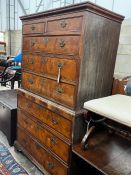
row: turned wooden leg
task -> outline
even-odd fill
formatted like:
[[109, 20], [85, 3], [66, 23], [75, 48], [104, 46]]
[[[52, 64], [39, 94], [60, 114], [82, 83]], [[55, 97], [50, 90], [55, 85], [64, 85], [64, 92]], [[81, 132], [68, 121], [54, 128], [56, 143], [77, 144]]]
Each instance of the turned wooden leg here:
[[16, 142], [15, 140], [14, 145], [14, 150], [17, 152], [22, 152], [21, 148], [20, 148]]
[[88, 143], [87, 142], [90, 135], [93, 131], [95, 128], [94, 124], [93, 126], [90, 126], [90, 125], [92, 121], [93, 120], [90, 120], [87, 125], [87, 128], [86, 133], [83, 138], [81, 142], [81, 147], [84, 151], [85, 150], [88, 148]]
[[22, 87], [21, 86], [21, 82], [22, 81], [18, 80], [18, 88]]
[[12, 80], [11, 83], [11, 89], [14, 89], [14, 85], [15, 81]]

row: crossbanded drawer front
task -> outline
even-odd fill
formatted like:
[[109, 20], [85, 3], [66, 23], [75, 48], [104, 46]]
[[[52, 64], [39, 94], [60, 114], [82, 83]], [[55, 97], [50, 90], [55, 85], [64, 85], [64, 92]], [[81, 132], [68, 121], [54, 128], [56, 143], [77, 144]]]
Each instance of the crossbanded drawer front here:
[[51, 174], [56, 175], [68, 175], [68, 167], [64, 166], [65, 165], [60, 162], [53, 156], [49, 153], [37, 142], [29, 135], [24, 131], [22, 130], [24, 129], [17, 128], [17, 140], [20, 145], [28, 152], [28, 154], [32, 156], [35, 160], [37, 162], [43, 167]]
[[[23, 37], [23, 51], [34, 52], [48, 53], [59, 54], [75, 55], [79, 55], [79, 52], [80, 36], [55, 36], [49, 37], [44, 36], [46, 37]], [[27, 45], [28, 43], [28, 47]]]
[[57, 131], [63, 135], [70, 140], [73, 138], [71, 138], [72, 136], [72, 122], [65, 118], [59, 115], [58, 114], [51, 111], [46, 108], [43, 108], [45, 107], [38, 105], [40, 104], [35, 103], [28, 99], [22, 96], [18, 95], [18, 108], [22, 109], [32, 115], [36, 118], [44, 123]]
[[44, 33], [45, 27], [45, 23], [41, 23], [43, 22], [39, 23], [25, 24], [23, 26], [23, 34], [38, 34], [36, 33], [40, 34]]
[[76, 86], [70, 84], [62, 83], [57, 83], [57, 81], [45, 78], [38, 76], [25, 72], [23, 72], [22, 75], [22, 87], [27, 90], [50, 99], [53, 101], [56, 101], [57, 103], [61, 103], [66, 106], [70, 106], [68, 107], [73, 108], [75, 104], [75, 90]]
[[58, 58], [36, 55], [27, 54], [23, 54], [22, 63], [22, 68], [26, 70], [28, 70], [36, 73], [41, 74], [45, 76], [54, 78], [58, 81], [65, 81], [75, 83], [77, 80], [78, 64], [78, 60], [72, 59], [66, 59]]
[[52, 19], [54, 20], [50, 19], [52, 20], [49, 19], [47, 22], [47, 33], [50, 33], [63, 32], [64, 34], [68, 32], [69, 31], [76, 32], [80, 32], [82, 28], [82, 16], [77, 16], [79, 17], [74, 17], [59, 19]]
[[63, 160], [67, 163], [68, 163], [69, 159], [70, 147], [71, 146], [67, 144], [50, 132], [45, 128], [41, 126], [39, 122], [36, 121], [38, 120], [33, 120], [26, 114], [20, 110], [18, 110], [18, 125], [22, 128], [26, 129], [29, 132], [43, 144], [56, 154]]

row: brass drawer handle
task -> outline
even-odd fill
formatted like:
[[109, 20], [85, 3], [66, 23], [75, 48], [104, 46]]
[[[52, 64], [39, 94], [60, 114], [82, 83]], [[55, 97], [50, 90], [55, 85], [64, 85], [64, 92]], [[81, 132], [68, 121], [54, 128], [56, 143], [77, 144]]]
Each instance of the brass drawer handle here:
[[27, 140], [23, 139], [25, 140], [22, 140], [22, 143], [24, 147], [27, 146], [28, 143]]
[[33, 105], [32, 104], [30, 101], [27, 105], [27, 108], [29, 108]]
[[54, 168], [54, 166], [53, 162], [49, 161], [47, 161], [47, 168], [50, 170]]
[[29, 61], [30, 64], [34, 64], [34, 60], [32, 59], [30, 60]]
[[2, 108], [5, 109], [7, 108], [3, 105]]
[[45, 64], [47, 63], [48, 58], [46, 57], [42, 57], [42, 63]]
[[61, 75], [61, 68], [63, 67], [63, 63], [59, 63], [57, 64], [58, 70], [57, 83], [61, 82], [60, 81]]
[[27, 81], [31, 84], [33, 84], [33, 80], [31, 79], [30, 79]]
[[56, 89], [56, 93], [62, 94], [64, 91], [62, 88], [58, 87]]
[[26, 119], [24, 119], [24, 122], [27, 126], [29, 123], [30, 122]]
[[33, 25], [30, 27], [33, 32], [35, 30], [35, 26]]
[[34, 40], [31, 40], [31, 46], [34, 46], [36, 44], [36, 40], [32, 39]]
[[53, 125], [58, 125], [59, 123], [59, 119], [57, 118], [52, 118], [52, 121]]
[[59, 45], [61, 48], [65, 47], [65, 41], [63, 40], [61, 40], [59, 44]]
[[51, 143], [52, 144], [54, 145], [57, 144], [57, 140], [55, 138], [52, 138], [50, 139]]
[[32, 41], [31, 44], [32, 48], [36, 43], [35, 41]]
[[48, 44], [49, 39], [46, 37], [43, 38], [44, 44]]
[[58, 63], [57, 65], [58, 69], [63, 67], [64, 64], [62, 63]]
[[41, 127], [39, 123], [37, 123], [37, 126], [36, 126], [38, 130], [41, 130]]
[[43, 110], [43, 106], [37, 105], [37, 109], [39, 110]]
[[40, 83], [42, 87], [45, 83], [47, 81], [45, 80], [47, 79], [41, 79]]
[[64, 28], [67, 26], [67, 22], [64, 20], [63, 19], [60, 23], [61, 27]]
[[40, 145], [39, 144], [35, 142], [35, 145], [36, 149], [40, 149]]
[[30, 28], [32, 31], [35, 30], [35, 26], [33, 24]]

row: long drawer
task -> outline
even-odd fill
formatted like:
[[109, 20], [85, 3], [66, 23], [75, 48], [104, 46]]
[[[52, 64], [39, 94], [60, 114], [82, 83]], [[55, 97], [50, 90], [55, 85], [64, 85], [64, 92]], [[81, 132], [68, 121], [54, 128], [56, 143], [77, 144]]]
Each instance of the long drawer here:
[[27, 90], [37, 94], [44, 97], [48, 98], [58, 103], [62, 103], [62, 104], [71, 108], [74, 108], [75, 104], [75, 94], [76, 86], [70, 84], [62, 83], [57, 83], [57, 81], [41, 77], [42, 76], [36, 76], [36, 75], [25, 72], [23, 72], [22, 75], [22, 87]]
[[72, 134], [72, 123], [71, 121], [56, 113], [51, 111], [44, 107], [36, 103], [35, 103], [27, 98], [23, 97], [25, 96], [18, 95], [18, 108], [22, 109], [32, 115], [40, 121], [41, 121], [58, 132], [65, 136], [67, 139], [71, 140]]
[[36, 120], [32, 117], [20, 110], [18, 110], [18, 125], [22, 128], [26, 129], [29, 132], [43, 144], [47, 147], [53, 152], [57, 155], [63, 160], [67, 163], [69, 162], [70, 147], [71, 146], [64, 142], [63, 141], [53, 134]]
[[59, 54], [75, 55], [79, 55], [80, 45], [79, 47], [80, 41], [80, 36], [55, 36], [33, 37], [28, 37], [24, 36], [23, 39], [23, 51], [34, 52], [48, 53]]
[[60, 82], [61, 81], [65, 81], [69, 82], [74, 83], [77, 81], [77, 73], [79, 69], [78, 68], [78, 60], [72, 59], [55, 58], [45, 56], [37, 55], [27, 54], [23, 54], [22, 63], [22, 67], [24, 70], [28, 70], [36, 73], [41, 74], [45, 76], [53, 78]]
[[68, 167], [65, 166], [60, 162], [46, 150], [35, 140], [28, 134], [24, 131], [22, 130], [24, 129], [17, 128], [17, 142], [25, 149], [28, 154], [34, 158], [36, 162], [37, 162], [43, 167], [51, 174], [56, 175], [68, 175]]

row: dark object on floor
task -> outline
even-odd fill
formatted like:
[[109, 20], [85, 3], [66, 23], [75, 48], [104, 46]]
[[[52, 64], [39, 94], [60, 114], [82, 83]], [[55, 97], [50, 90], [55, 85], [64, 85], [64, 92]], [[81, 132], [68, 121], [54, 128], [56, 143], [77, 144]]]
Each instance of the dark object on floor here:
[[11, 66], [7, 68], [6, 68], [2, 74], [0, 75], [1, 79], [0, 84], [1, 82], [1, 84], [6, 86], [6, 83], [10, 81], [11, 83], [11, 89], [14, 89], [14, 85], [15, 81], [18, 81], [18, 87], [20, 87], [21, 81], [21, 66]]
[[9, 144], [12, 146], [16, 137], [16, 126], [17, 110], [17, 95], [16, 90], [3, 90], [5, 91], [0, 91], [0, 129], [7, 137]]
[[0, 174], [3, 175], [28, 175], [28, 174], [24, 169], [24, 168], [17, 163], [7, 148], [0, 142]]

